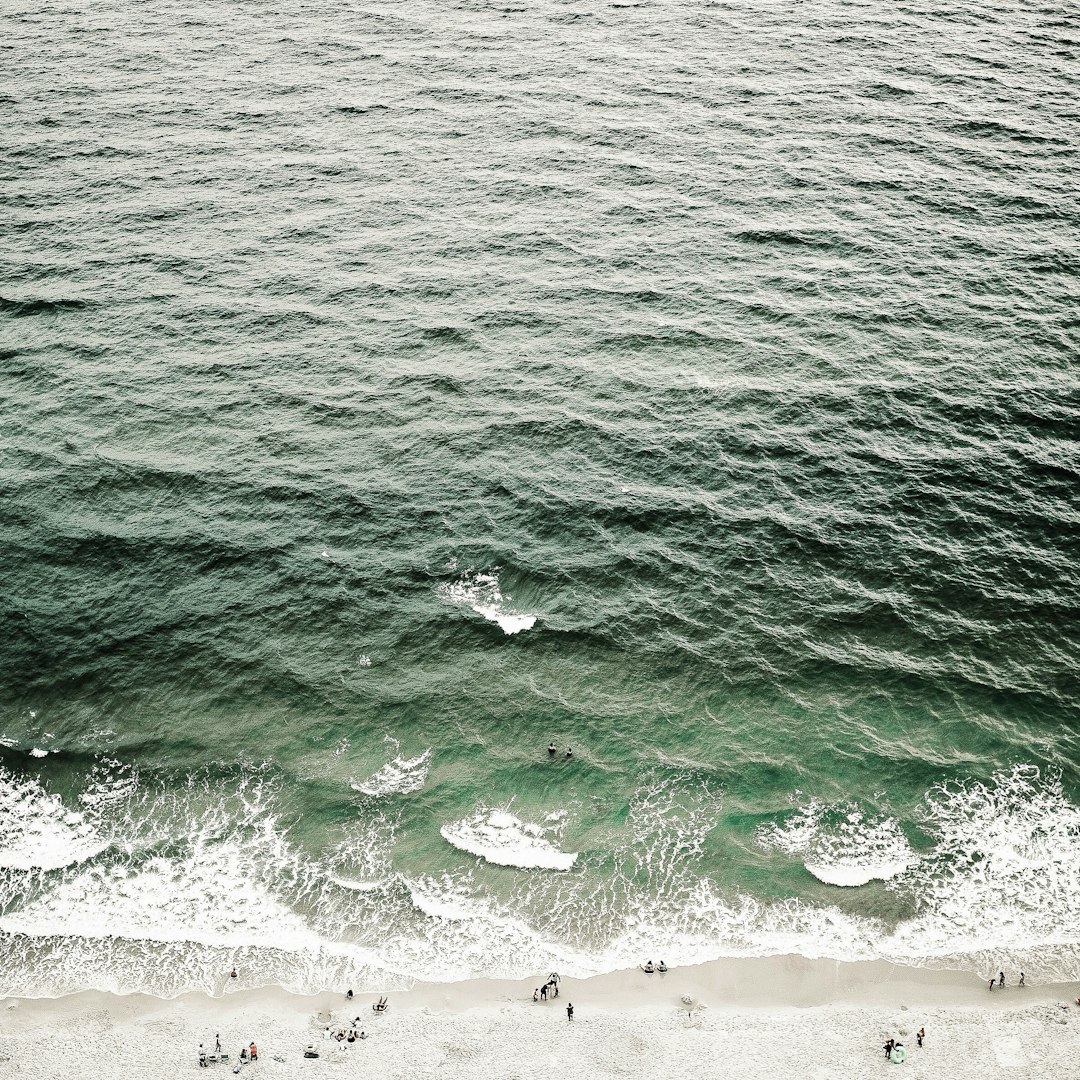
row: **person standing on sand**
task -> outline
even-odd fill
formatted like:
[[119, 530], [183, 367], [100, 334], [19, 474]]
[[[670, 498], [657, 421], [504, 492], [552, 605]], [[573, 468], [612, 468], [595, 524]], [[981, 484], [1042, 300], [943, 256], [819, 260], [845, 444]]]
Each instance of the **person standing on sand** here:
[[220, 1035], [216, 1033], [215, 1038], [215, 1053], [220, 1054], [222, 1050], [222, 1046], [220, 1040]]
[[544, 984], [540, 989], [540, 994], [541, 1000], [546, 1002], [548, 994], [547, 991], [547, 984]]
[[999, 987], [1004, 989], [1005, 983], [1005, 977], [1003, 971], [999, 971]]
[[995, 984], [995, 979], [992, 977], [989, 981], [989, 991], [993, 991]]
[[534, 988], [533, 999], [534, 1003], [538, 1002], [539, 998], [539, 988]]
[[921, 1048], [923, 1046], [923, 1042], [925, 1035], [925, 1027], [920, 1027], [916, 1034], [917, 1042], [918, 1047]]
[[1021, 987], [1025, 987], [1025, 974], [1021, 971], [1019, 975], [1019, 979], [1018, 986]]
[[568, 1003], [566, 1010], [567, 1014], [568, 1021], [573, 1021], [574, 1015], [574, 1007], [572, 1003]]
[[895, 1044], [893, 1039], [889, 1038], [884, 1045], [884, 1050], [886, 1059], [890, 1058], [893, 1048]]

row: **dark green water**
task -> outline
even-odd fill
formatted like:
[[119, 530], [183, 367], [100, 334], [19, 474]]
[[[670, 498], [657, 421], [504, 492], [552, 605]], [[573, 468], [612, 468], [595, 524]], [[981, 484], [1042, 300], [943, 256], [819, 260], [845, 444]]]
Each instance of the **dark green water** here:
[[390, 987], [415, 977], [598, 971], [662, 956], [670, 963], [783, 951], [988, 968], [1018, 962], [1032, 978], [1080, 978], [1078, 666], [1077, 97], [1080, 20], [1044, 6], [821, 3], [455, 5], [177, 5], [155, 0], [139, 7], [20, 4], [6, 21], [0, 265], [0, 540], [0, 993], [47, 994], [89, 986], [167, 994], [211, 987], [236, 963], [244, 985]]

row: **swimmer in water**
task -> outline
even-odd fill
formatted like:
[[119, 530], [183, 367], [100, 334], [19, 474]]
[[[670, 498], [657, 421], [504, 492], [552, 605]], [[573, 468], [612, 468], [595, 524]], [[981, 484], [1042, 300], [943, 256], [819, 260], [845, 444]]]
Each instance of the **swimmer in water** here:
[[566, 751], [565, 756], [566, 758], [570, 758], [573, 756], [573, 752], [571, 748], [568, 747]]
[[554, 742], [550, 742], [548, 746], [548, 751], [549, 755], [554, 756], [557, 751], [557, 748]]

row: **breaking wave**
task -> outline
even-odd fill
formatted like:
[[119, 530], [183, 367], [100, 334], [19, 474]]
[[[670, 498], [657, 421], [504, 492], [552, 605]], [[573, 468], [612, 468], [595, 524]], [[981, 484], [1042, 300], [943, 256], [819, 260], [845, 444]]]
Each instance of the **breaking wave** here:
[[486, 573], [470, 569], [455, 582], [438, 586], [438, 594], [446, 602], [460, 606], [466, 606], [486, 619], [497, 623], [507, 635], [516, 634], [532, 628], [539, 616], [514, 611], [509, 605], [513, 597], [503, 595], [500, 589], [497, 569]]

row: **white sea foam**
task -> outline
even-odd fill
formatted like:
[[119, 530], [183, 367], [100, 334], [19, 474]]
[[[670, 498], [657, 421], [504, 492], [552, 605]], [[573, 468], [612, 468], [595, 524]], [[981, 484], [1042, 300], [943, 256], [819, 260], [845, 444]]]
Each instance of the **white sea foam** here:
[[[526, 823], [509, 810], [484, 807], [448, 828], [450, 842], [489, 861], [578, 872], [494, 876], [477, 865], [438, 876], [404, 875], [391, 860], [402, 805], [391, 799], [361, 801], [354, 821], [342, 823], [339, 847], [312, 856], [295, 845], [278, 814], [276, 788], [258, 775], [227, 781], [196, 776], [184, 789], [143, 787], [132, 773], [104, 764], [87, 786], [83, 822], [34, 781], [17, 782], [29, 792], [17, 798], [58, 826], [65, 844], [87, 824], [111, 846], [95, 858], [39, 870], [40, 857], [0, 871], [0, 993], [31, 985], [56, 993], [89, 987], [174, 994], [209, 987], [235, 961], [245, 977], [309, 992], [325, 986], [388, 986], [398, 979], [462, 979], [477, 975], [512, 977], [554, 968], [573, 978], [633, 965], [650, 956], [678, 966], [727, 955], [765, 955], [789, 952], [846, 959], [884, 958], [970, 967], [1005, 964], [1013, 954], [1032, 978], [1067, 978], [1080, 972], [1080, 899], [1075, 880], [1080, 861], [1080, 815], [1054, 779], [1020, 768], [985, 783], [956, 783], [928, 793], [921, 829], [936, 845], [889, 880], [888, 886], [918, 905], [918, 913], [893, 930], [877, 920], [795, 900], [766, 903], [723, 890], [710, 871], [709, 835], [723, 816], [722, 793], [693, 771], [660, 770], [645, 777], [615, 825], [594, 828], [587, 851], [577, 856], [559, 850], [566, 810]], [[793, 814], [775, 830], [777, 845], [831, 875], [860, 877], [887, 866], [895, 826], [846, 806], [810, 805]], [[844, 863], [859, 842], [871, 859]], [[27, 816], [0, 813], [0, 823]]]
[[550, 838], [548, 829], [541, 825], [523, 822], [508, 810], [481, 807], [464, 819], [445, 825], [440, 830], [442, 836], [455, 847], [480, 857], [491, 863], [522, 868], [539, 868], [564, 871], [571, 869], [578, 854], [562, 852]]
[[84, 814], [70, 810], [58, 796], [46, 792], [36, 779], [18, 779], [6, 770], [0, 769], [0, 866], [12, 869], [37, 869], [50, 870], [85, 861], [102, 851], [107, 844]]
[[512, 598], [501, 593], [499, 585], [498, 569], [485, 573], [470, 569], [455, 582], [441, 585], [437, 590], [440, 597], [448, 603], [469, 607], [486, 619], [496, 622], [506, 634], [511, 635], [530, 629], [536, 623], [538, 616], [514, 611], [509, 605]]
[[[1021, 954], [1043, 947], [1077, 948], [1080, 923], [1080, 808], [1067, 799], [1059, 777], [1042, 773], [1035, 766], [1017, 766], [995, 774], [990, 782], [968, 781], [940, 785], [927, 794], [921, 820], [924, 829], [935, 839], [934, 849], [894, 883], [898, 891], [919, 900], [920, 915], [900, 926], [882, 950], [898, 957], [955, 956], [1013, 949]], [[1057, 972], [1059, 977], [1076, 977], [1076, 970]]]
[[362, 782], [351, 784], [352, 788], [372, 796], [383, 796], [393, 794], [405, 794], [421, 790], [427, 778], [434, 751], [430, 748], [414, 758], [406, 758], [400, 754]]
[[828, 884], [844, 887], [862, 886], [873, 880], [889, 880], [904, 872], [917, 858], [897, 820], [886, 815], [868, 815], [852, 802], [829, 807], [819, 800], [813, 800], [782, 823], [770, 825], [758, 831], [761, 846], [804, 857], [804, 867], [818, 879]]

